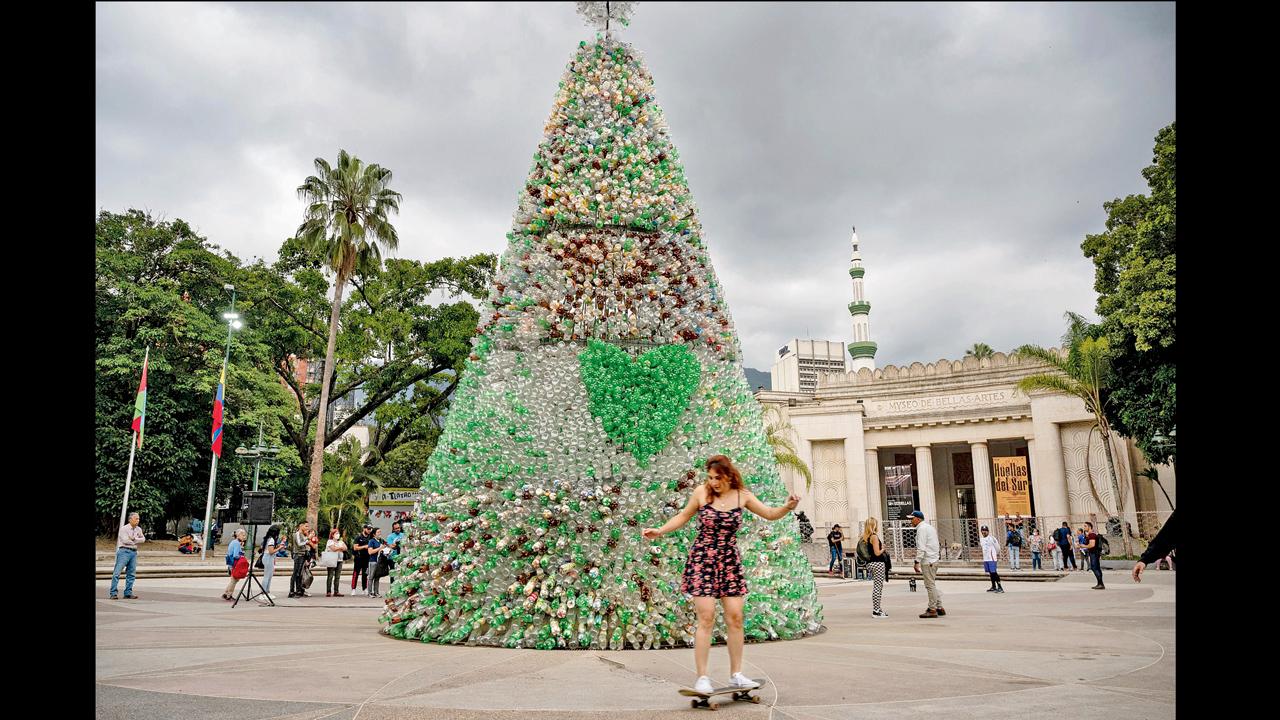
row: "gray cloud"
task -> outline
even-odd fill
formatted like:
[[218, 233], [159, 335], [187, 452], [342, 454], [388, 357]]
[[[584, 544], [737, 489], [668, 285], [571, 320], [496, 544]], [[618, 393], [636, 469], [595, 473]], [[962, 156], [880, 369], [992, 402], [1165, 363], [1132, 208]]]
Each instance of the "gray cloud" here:
[[[1092, 266], [1078, 251], [1085, 234], [1103, 229], [1103, 201], [1146, 189], [1141, 177], [1156, 131], [1175, 119], [1175, 12], [1171, 4], [934, 5], [641, 3], [623, 36], [644, 54], [686, 169], [749, 365], [767, 370], [777, 347], [795, 336], [849, 338], [848, 227], [860, 227], [879, 364], [954, 358], [978, 340], [1000, 349], [1058, 341], [1064, 310], [1093, 311]], [[103, 210], [139, 207], [190, 221], [212, 240], [242, 257], [271, 256], [302, 218], [294, 190], [319, 155], [332, 159], [340, 147], [395, 171], [394, 186], [404, 194], [400, 256], [422, 259], [500, 249], [560, 76], [578, 41], [590, 36], [569, 3], [480, 5], [98, 4], [96, 201]]]

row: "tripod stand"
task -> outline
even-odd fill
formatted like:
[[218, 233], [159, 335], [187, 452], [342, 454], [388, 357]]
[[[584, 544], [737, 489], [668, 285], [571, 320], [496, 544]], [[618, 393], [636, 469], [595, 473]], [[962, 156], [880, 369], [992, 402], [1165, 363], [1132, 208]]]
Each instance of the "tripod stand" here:
[[[267, 593], [256, 576], [253, 556], [256, 551], [256, 525], [253, 525], [253, 537], [250, 544], [249, 559], [249, 570], [241, 588], [237, 593], [232, 608], [236, 607], [242, 599], [248, 601], [260, 596], [265, 596], [269, 605], [274, 607], [275, 605], [269, 593]], [[257, 584], [258, 592], [252, 593], [253, 584]]]

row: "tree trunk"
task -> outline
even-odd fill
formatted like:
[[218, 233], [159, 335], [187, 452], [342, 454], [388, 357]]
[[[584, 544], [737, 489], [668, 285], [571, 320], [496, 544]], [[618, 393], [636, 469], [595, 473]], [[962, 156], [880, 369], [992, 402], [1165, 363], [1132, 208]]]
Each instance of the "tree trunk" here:
[[316, 418], [315, 440], [313, 444], [307, 495], [306, 518], [315, 527], [318, 517], [318, 508], [322, 479], [326, 431], [326, 418], [329, 400], [329, 389], [334, 369], [334, 355], [344, 282], [340, 281], [336, 284], [332, 307], [326, 353], [321, 384], [321, 393]]
[[1102, 435], [1106, 457], [1112, 481], [1113, 491], [1117, 505], [1116, 514], [1120, 522], [1121, 532], [1124, 543], [1124, 552], [1127, 557], [1130, 553], [1128, 533], [1124, 527], [1123, 510], [1123, 501], [1110, 442], [1111, 438], [1110, 433], [1104, 429], [1099, 429]]

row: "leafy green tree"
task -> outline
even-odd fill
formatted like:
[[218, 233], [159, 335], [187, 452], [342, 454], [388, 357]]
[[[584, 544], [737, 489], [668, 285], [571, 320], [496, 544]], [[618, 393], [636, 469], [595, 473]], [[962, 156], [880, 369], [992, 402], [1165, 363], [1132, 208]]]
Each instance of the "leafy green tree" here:
[[1098, 311], [1104, 333], [1110, 340], [1114, 379], [1105, 412], [1115, 431], [1134, 439], [1149, 461], [1157, 464], [1176, 461], [1176, 445], [1152, 443], [1156, 435], [1170, 436], [1176, 425], [1176, 122], [1160, 130], [1155, 139], [1153, 164], [1142, 171], [1150, 190], [1150, 195], [1132, 195], [1103, 204], [1108, 214], [1105, 232], [1087, 236], [1081, 247], [1095, 265], [1095, 289], [1098, 293]]
[[976, 343], [964, 352], [966, 357], [972, 356], [980, 360], [986, 358], [990, 358], [993, 354], [993, 349], [988, 345], [984, 343]]
[[325, 265], [335, 276], [334, 288], [317, 415], [317, 430], [312, 452], [307, 498], [307, 518], [312, 524], [316, 523], [322, 477], [325, 442], [325, 418], [328, 408], [342, 298], [346, 283], [359, 270], [381, 262], [381, 246], [393, 251], [398, 245], [398, 234], [388, 217], [398, 212], [401, 195], [388, 187], [392, 175], [391, 171], [376, 164], [367, 165], [340, 149], [336, 169], [321, 157], [314, 160], [317, 175], [307, 177], [297, 189], [298, 195], [308, 203], [304, 221], [296, 233], [307, 248], [321, 255]]
[[[211, 451], [212, 404], [224, 350], [225, 326], [219, 317], [229, 299], [222, 285], [239, 280], [238, 261], [228, 253], [220, 253], [183, 220], [163, 221], [136, 209], [124, 213], [100, 212], [95, 225], [95, 505], [101, 532], [112, 532], [119, 515], [131, 439], [129, 429], [144, 353], [151, 346], [144, 442], [135, 459], [129, 509], [138, 511], [152, 532], [163, 532], [167, 523], [204, 508]], [[224, 449], [255, 440], [258, 420], [269, 420], [289, 401], [272, 375], [259, 365], [266, 355], [251, 327], [233, 337], [227, 380]], [[230, 487], [247, 482], [252, 469], [245, 463], [225, 463], [220, 471], [216, 498], [225, 498]], [[285, 453], [275, 467], [297, 461], [296, 453]]]
[[[374, 468], [399, 445], [428, 439], [427, 456], [460, 375], [480, 316], [465, 297], [480, 299], [493, 272], [494, 256], [486, 254], [459, 259], [447, 258], [430, 262], [392, 259], [379, 266], [368, 266], [349, 280], [354, 290], [344, 302], [329, 379], [329, 398], [354, 398], [350, 411], [340, 418], [326, 416], [323, 440], [326, 448], [359, 423], [372, 421], [371, 445], [363, 463]], [[297, 358], [314, 358], [323, 353], [327, 339], [324, 326], [326, 284], [318, 257], [295, 238], [284, 242], [278, 260], [271, 265], [260, 262], [252, 268], [251, 290], [261, 315], [247, 318], [264, 335], [270, 348], [271, 367], [294, 400], [277, 418], [292, 446], [309, 467], [319, 415], [319, 383], [305, 384], [293, 374]], [[452, 296], [440, 303], [440, 294]], [[421, 471], [411, 485], [420, 483]]]

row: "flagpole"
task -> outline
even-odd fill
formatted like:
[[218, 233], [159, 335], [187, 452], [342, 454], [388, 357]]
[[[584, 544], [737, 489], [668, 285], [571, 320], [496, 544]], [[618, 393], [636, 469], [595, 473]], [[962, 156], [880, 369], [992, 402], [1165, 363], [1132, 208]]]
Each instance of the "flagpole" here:
[[[202, 561], [206, 559], [208, 549], [212, 536], [210, 523], [216, 483], [217, 466], [219, 457], [218, 453], [213, 453], [209, 485], [208, 490], [203, 532], [204, 538], [201, 550], [201, 557]], [[229, 318], [227, 338], [221, 377], [225, 383], [225, 372], [228, 363], [231, 337], [235, 318]], [[232, 292], [231, 309], [228, 315], [234, 315], [235, 299], [235, 291], [233, 286], [227, 285]], [[225, 386], [224, 387], [224, 413], [225, 417]], [[225, 418], [222, 424], [225, 428]]]
[[138, 433], [134, 432], [131, 438], [131, 449], [129, 459], [127, 472], [119, 526], [122, 527], [126, 521], [131, 479], [134, 463], [135, 454], [137, 447], [137, 437]]
[[[119, 526], [121, 527], [125, 524], [127, 517], [127, 509], [136, 449], [140, 443], [140, 433], [145, 422], [145, 396], [143, 402], [143, 417], [139, 429], [134, 430], [131, 440], [131, 448], [127, 471]], [[149, 357], [149, 344], [144, 352], [144, 364], [141, 388], [145, 393], [146, 374]]]

